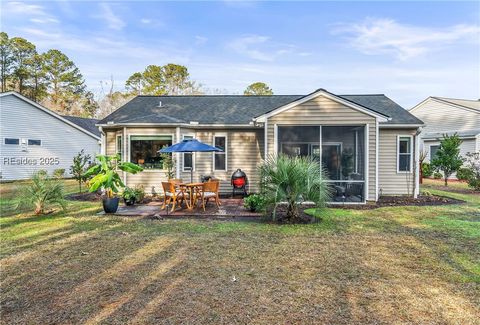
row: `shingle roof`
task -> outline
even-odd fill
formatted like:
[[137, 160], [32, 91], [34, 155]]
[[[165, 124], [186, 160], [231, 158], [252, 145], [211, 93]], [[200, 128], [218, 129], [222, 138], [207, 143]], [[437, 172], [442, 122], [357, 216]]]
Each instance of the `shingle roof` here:
[[99, 137], [101, 136], [99, 129], [95, 124], [99, 122], [99, 120], [97, 119], [85, 118], [72, 116], [68, 116], [64, 115], [62, 117], [75, 124], [89, 132]]
[[[253, 118], [259, 116], [303, 97], [303, 95], [244, 96], [240, 95], [207, 95], [203, 96], [138, 96], [99, 122], [99, 124], [106, 124], [111, 121], [116, 124], [129, 123], [184, 123], [197, 122], [201, 124], [249, 124]], [[341, 95], [340, 97], [365, 107], [373, 111], [390, 117], [392, 119], [386, 124], [424, 124], [422, 122], [400, 106], [384, 95]]]
[[476, 100], [458, 99], [451, 98], [437, 97], [433, 97], [433, 98], [441, 100], [447, 102], [457, 105], [473, 109], [480, 111], [480, 100]]

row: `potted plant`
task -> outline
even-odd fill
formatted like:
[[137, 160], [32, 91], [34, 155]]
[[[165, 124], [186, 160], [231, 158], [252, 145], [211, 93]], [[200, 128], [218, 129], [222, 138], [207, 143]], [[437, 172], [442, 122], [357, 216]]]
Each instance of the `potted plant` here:
[[103, 200], [103, 206], [105, 213], [114, 213], [118, 210], [119, 198], [114, 195], [119, 192], [121, 188], [124, 188], [125, 186], [118, 173], [118, 170], [128, 173], [135, 174], [144, 170], [143, 168], [133, 163], [127, 162], [121, 162], [119, 155], [110, 156], [104, 155], [98, 155], [97, 157], [98, 163], [92, 167], [86, 172], [85, 177], [93, 177], [89, 182], [89, 192], [95, 192], [99, 189], [103, 189], [105, 193], [105, 196]]
[[252, 212], [260, 211], [263, 208], [264, 204], [264, 200], [262, 196], [258, 194], [253, 194], [244, 198], [244, 207]]
[[125, 188], [122, 195], [124, 202], [127, 206], [130, 206], [135, 204], [137, 197], [137, 195], [136, 190], [129, 187], [125, 187]]

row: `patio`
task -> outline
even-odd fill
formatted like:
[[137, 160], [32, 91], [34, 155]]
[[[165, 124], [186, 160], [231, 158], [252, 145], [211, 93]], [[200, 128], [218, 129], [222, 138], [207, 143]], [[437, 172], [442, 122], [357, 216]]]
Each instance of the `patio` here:
[[[172, 212], [166, 209], [161, 209], [164, 201], [154, 201], [144, 204], [139, 204], [132, 206], [120, 205], [115, 215], [127, 217], [144, 217], [148, 218], [152, 217], [161, 218], [179, 218], [188, 217], [217, 218], [221, 219], [226, 218], [250, 217], [257, 218], [261, 216], [261, 214], [256, 212], [251, 212], [243, 207], [243, 198], [230, 198], [221, 198], [221, 205], [219, 208], [212, 202], [206, 205], [206, 210], [199, 208], [191, 210], [187, 209], [183, 206]], [[98, 214], [101, 215], [105, 215], [103, 211]]]

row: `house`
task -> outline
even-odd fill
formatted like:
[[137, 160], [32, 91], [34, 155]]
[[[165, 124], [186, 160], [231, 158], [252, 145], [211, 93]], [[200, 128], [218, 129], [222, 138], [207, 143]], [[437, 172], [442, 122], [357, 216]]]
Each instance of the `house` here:
[[323, 89], [319, 89], [307, 95], [242, 96], [234, 95], [206, 96], [138, 96], [99, 122], [102, 135], [102, 152], [110, 155], [118, 152], [124, 160], [142, 165], [146, 170], [135, 175], [122, 175], [128, 186], [143, 185], [147, 192], [161, 192], [161, 181], [166, 179], [158, 149], [191, 137], [221, 148], [223, 152], [210, 153], [176, 154], [176, 178], [190, 179], [190, 167], [194, 172], [194, 180], [199, 181], [202, 176], [210, 175], [221, 180], [221, 192], [231, 193], [230, 179], [233, 172], [240, 168], [248, 175], [251, 192], [258, 191], [259, 175], [258, 168], [267, 157], [281, 153], [304, 156], [311, 156], [322, 162], [328, 172], [331, 184], [335, 191], [333, 201], [363, 203], [377, 200], [380, 195], [389, 195], [418, 193], [418, 178], [415, 172], [415, 167], [418, 160], [418, 130], [424, 123], [384, 95], [336, 95]]
[[469, 152], [476, 152], [480, 151], [480, 100], [474, 100], [456, 99], [439, 97], [429, 97], [413, 107], [409, 112], [424, 121], [426, 125], [422, 129], [420, 146], [421, 150], [426, 151], [426, 162], [430, 162], [436, 151], [444, 134], [452, 135], [456, 132], [462, 140], [460, 148], [460, 153], [463, 157]]
[[94, 158], [100, 151], [100, 132], [96, 126], [97, 120], [66, 116], [62, 116], [15, 92], [0, 93], [0, 131], [1, 145], [0, 157], [1, 161], [0, 168], [1, 181], [5, 181], [25, 179], [30, 178], [36, 171], [45, 170], [51, 175], [55, 169], [65, 169], [67, 177], [74, 156], [83, 149]]

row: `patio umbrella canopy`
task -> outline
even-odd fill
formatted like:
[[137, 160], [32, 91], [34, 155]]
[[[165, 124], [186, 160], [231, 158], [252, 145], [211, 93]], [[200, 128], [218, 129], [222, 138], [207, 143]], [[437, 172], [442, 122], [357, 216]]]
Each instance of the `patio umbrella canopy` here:
[[[201, 142], [195, 139], [186, 139], [181, 142], [165, 148], [158, 151], [161, 153], [170, 153], [179, 152], [183, 153], [204, 152], [222, 152], [222, 150], [218, 148]], [[193, 182], [193, 169], [191, 169], [191, 182]]]

